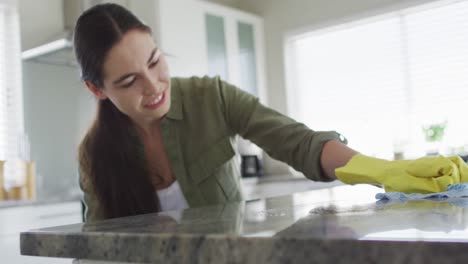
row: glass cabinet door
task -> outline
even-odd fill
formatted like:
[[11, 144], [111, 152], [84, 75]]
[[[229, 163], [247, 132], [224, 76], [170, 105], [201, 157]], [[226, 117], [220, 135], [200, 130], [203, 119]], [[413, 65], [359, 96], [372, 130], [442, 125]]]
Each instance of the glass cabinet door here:
[[223, 17], [210, 14], [205, 14], [206, 39], [207, 43], [208, 67], [208, 74], [211, 76], [219, 75], [223, 80], [227, 80], [229, 76], [228, 77], [228, 73], [226, 43], [224, 23], [224, 19]]
[[256, 55], [254, 37], [254, 30], [252, 24], [242, 22], [238, 22], [237, 25], [238, 37], [239, 57], [240, 79], [241, 87], [248, 92], [256, 96], [259, 96], [258, 90], [257, 73]]

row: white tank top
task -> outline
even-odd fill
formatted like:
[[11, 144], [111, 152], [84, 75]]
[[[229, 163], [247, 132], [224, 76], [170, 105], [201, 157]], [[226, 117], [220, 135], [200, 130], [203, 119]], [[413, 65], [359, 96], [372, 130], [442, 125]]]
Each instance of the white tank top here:
[[187, 202], [180, 188], [178, 181], [174, 181], [169, 187], [165, 188], [166, 189], [157, 190], [157, 194], [161, 205], [161, 211], [181, 210], [189, 207]]

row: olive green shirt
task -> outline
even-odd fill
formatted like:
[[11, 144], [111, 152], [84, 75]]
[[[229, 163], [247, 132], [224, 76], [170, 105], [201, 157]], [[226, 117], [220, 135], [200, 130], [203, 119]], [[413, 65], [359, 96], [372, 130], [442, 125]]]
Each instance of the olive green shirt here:
[[[161, 122], [164, 144], [173, 172], [190, 207], [196, 207], [242, 200], [243, 198], [240, 180], [240, 166], [233, 147], [234, 136], [239, 135], [255, 143], [272, 157], [288, 164], [311, 180], [322, 181], [330, 181], [322, 175], [320, 160], [323, 143], [332, 140], [341, 140], [339, 134], [333, 131], [325, 132], [316, 132], [304, 125], [261, 104], [257, 98], [215, 77], [172, 78], [170, 110]], [[93, 191], [90, 180], [84, 175], [80, 174], [80, 185], [84, 193], [84, 201], [87, 207], [86, 214], [87, 221], [94, 221], [104, 218], [97, 198]]]

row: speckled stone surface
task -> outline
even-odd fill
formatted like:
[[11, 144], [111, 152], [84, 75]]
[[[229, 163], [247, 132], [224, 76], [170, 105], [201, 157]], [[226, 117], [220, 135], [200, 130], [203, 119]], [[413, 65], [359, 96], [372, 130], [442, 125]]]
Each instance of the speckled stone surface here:
[[405, 203], [377, 203], [373, 195], [383, 190], [369, 185], [352, 186], [340, 186], [279, 197], [208, 207], [107, 220], [93, 224], [80, 224], [33, 230], [21, 233], [21, 251], [23, 255], [58, 257], [75, 259], [75, 263], [277, 263], [468, 263], [468, 198], [440, 201], [409, 201]]

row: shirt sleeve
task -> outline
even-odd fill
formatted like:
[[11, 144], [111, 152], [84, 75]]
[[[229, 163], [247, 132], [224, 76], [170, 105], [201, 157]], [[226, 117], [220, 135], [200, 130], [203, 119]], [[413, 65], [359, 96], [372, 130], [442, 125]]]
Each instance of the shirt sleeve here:
[[232, 133], [235, 133], [251, 141], [260, 147], [272, 157], [286, 163], [291, 166], [296, 170], [302, 172], [308, 179], [319, 181], [332, 181], [332, 179], [327, 178], [322, 171], [320, 161], [323, 145], [330, 140], [336, 140], [347, 144], [346, 139], [338, 133], [334, 131], [314, 131], [302, 123], [296, 121], [276, 111], [261, 104], [256, 97], [234, 86], [222, 81], [218, 77], [217, 84], [219, 87], [225, 117]]
[[88, 176], [84, 174], [82, 170], [80, 170], [79, 177], [79, 185], [84, 194], [83, 199], [85, 206], [85, 221], [87, 223], [105, 219], [102, 208], [96, 195], [92, 187], [92, 184]]

